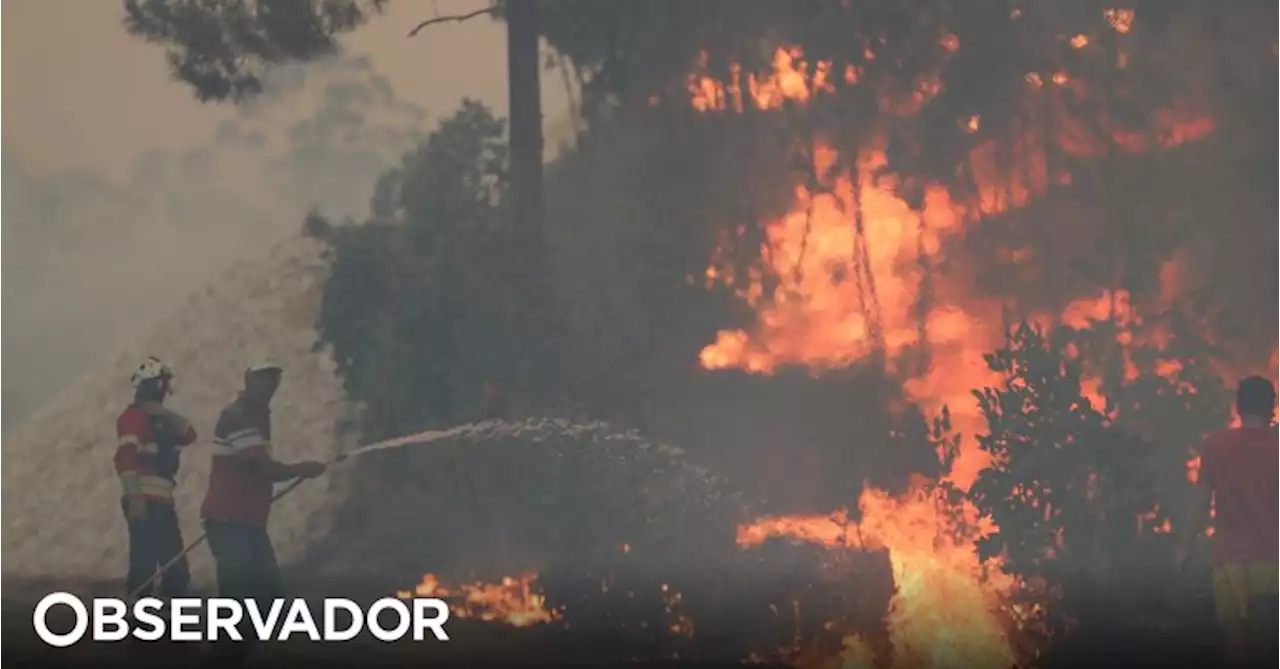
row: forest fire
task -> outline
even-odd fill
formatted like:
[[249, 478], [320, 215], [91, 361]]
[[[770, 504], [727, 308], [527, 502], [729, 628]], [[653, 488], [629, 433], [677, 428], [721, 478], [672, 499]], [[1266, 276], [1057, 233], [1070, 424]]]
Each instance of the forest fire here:
[[[946, 183], [929, 184], [916, 208], [898, 193], [899, 180], [883, 173], [888, 161], [883, 142], [872, 141], [853, 158], [821, 136], [805, 147], [806, 169], [815, 178], [795, 187], [786, 213], [763, 223], [764, 240], [754, 261], [746, 270], [719, 256], [704, 270], [707, 286], [725, 286], [755, 314], [747, 328], [722, 330], [700, 353], [700, 366], [770, 375], [786, 367], [800, 367], [816, 374], [874, 362], [900, 381], [907, 397], [935, 416], [947, 406], [953, 430], [969, 437], [940, 482], [919, 478], [900, 496], [867, 485], [859, 497], [856, 519], [844, 509], [828, 514], [762, 517], [737, 528], [740, 551], [751, 551], [773, 536], [818, 546], [836, 556], [848, 551], [884, 553], [895, 587], [884, 616], [884, 636], [833, 626], [843, 638], [839, 652], [781, 651], [801, 667], [1012, 666], [1030, 660], [1028, 637], [1044, 633], [1040, 619], [1053, 604], [1005, 569], [1005, 557], [981, 558], [976, 544], [998, 528], [948, 483], [965, 492], [989, 463], [971, 438], [986, 428], [971, 391], [1000, 383], [1001, 376], [988, 368], [984, 355], [1000, 346], [1008, 324], [1004, 300], [975, 292], [963, 270], [935, 283], [948, 248], [985, 221], [1031, 205], [1053, 184], [1070, 184], [1071, 173], [1051, 172], [1040, 137], [1023, 143], [1015, 160], [1027, 169], [1009, 169], [992, 143], [978, 143], [967, 158], [974, 189], [969, 197], [955, 196]], [[836, 94], [838, 87], [860, 85], [864, 74], [858, 67], [806, 62], [800, 48], [777, 49], [770, 70], [754, 74], [732, 65], [728, 83], [703, 75], [687, 80], [692, 107], [703, 113], [766, 112]], [[558, 621], [572, 609], [554, 610], [534, 589], [535, 573], [493, 583], [446, 587], [431, 573], [412, 591], [397, 594], [451, 598], [457, 616], [522, 626]], [[1139, 374], [1128, 349], [1139, 346], [1163, 347], [1169, 335], [1159, 323], [1142, 324], [1128, 290], [1107, 288], [1065, 301], [1057, 309], [1022, 314], [1035, 325], [1086, 328], [1098, 320], [1116, 324], [1126, 380]], [[1215, 131], [1212, 119], [1180, 110], [1157, 113], [1154, 133], [1137, 134], [1108, 127], [1110, 141], [1099, 142], [1093, 132], [1063, 121], [1053, 142], [1058, 151], [1080, 158], [1097, 158], [1112, 150], [1133, 153], [1195, 141]], [[1027, 73], [1028, 89], [1076, 91], [1082, 85], [1063, 72]], [[690, 638], [696, 621], [672, 611], [682, 596], [663, 588], [669, 631]], [[923, 80], [906, 101], [884, 104], [884, 108], [908, 114], [941, 91]], [[1101, 374], [1086, 369], [1080, 392], [1099, 410], [1106, 406]], [[1165, 306], [1178, 291], [1179, 263], [1168, 259], [1159, 277]], [[1134, 520], [1153, 533], [1169, 533], [1170, 521], [1153, 510]], [[985, 131], [988, 120], [974, 113], [957, 130], [974, 136]], [[1159, 361], [1154, 373], [1173, 380], [1180, 370], [1177, 362]], [[1107, 16], [1115, 31], [1127, 32], [1132, 15]], [[1078, 34], [1068, 42], [1076, 50], [1093, 49], [1090, 37]], [[962, 48], [952, 35], [941, 44], [948, 53]], [[1027, 261], [1016, 248], [1005, 259], [1015, 264]], [[1188, 462], [1188, 477], [1195, 476], [1195, 461]]]
[[[483, 2], [447, 15], [419, 3], [299, 2], [127, 2], [110, 28], [152, 51], [193, 101], [233, 105], [168, 152], [146, 133], [109, 142], [125, 178], [43, 163], [96, 158], [35, 143], [4, 161], [15, 169], [27, 287], [73, 287], [58, 301], [37, 293], [23, 346], [33, 355], [22, 390], [52, 399], [13, 430], [5, 579], [22, 597], [55, 587], [83, 597], [119, 588], [118, 567], [139, 558], [135, 495], [122, 514], [104, 430], [126, 400], [162, 399], [165, 374], [139, 374], [134, 355], [157, 353], [197, 387], [172, 409], [202, 420], [248, 407], [235, 397], [246, 341], [273, 351], [290, 371], [273, 406], [298, 448], [288, 469], [317, 479], [271, 510], [281, 573], [307, 597], [443, 601], [454, 645], [365, 643], [337, 647], [285, 642], [253, 651], [271, 665], [318, 653], [323, 665], [397, 663], [754, 664], [760, 669], [1051, 669], [1088, 664], [1221, 666], [1252, 644], [1267, 584], [1269, 524], [1249, 522], [1273, 492], [1269, 476], [1275, 421], [1277, 202], [1270, 107], [1277, 77], [1276, 3], [900, 2]], [[96, 239], [157, 259], [118, 292], [162, 279], [212, 230], [232, 233], [207, 274], [122, 322], [139, 340], [88, 368], [84, 380], [49, 378], [91, 362], [51, 340], [93, 293], [96, 263], [119, 256]], [[456, 62], [424, 72], [394, 66], [395, 50], [351, 41], [390, 4], [401, 8], [378, 23], [420, 38]], [[201, 536], [152, 577], [166, 587], [182, 579], [187, 554], [203, 589], [220, 557]], [[187, 484], [226, 473], [200, 457], [185, 468], [174, 510], [188, 520], [196, 506]], [[45, 662], [125, 659], [135, 644], [88, 644]], [[280, 219], [289, 233], [267, 247], [250, 230]], [[126, 482], [147, 472], [148, 457], [115, 458]], [[505, 72], [483, 59], [494, 38], [507, 43]], [[88, 452], [103, 466], [65, 468]], [[401, 92], [393, 82], [403, 72], [420, 85]]]
[[[882, 357], [887, 374], [901, 377], [906, 394], [932, 414], [948, 406], [954, 430], [971, 437], [985, 426], [970, 392], [999, 382], [982, 357], [1000, 344], [1007, 324], [1001, 300], [974, 296], [956, 281], [949, 285], [924, 287], [947, 239], [963, 235], [968, 224], [1029, 204], [1050, 182], [1043, 149], [1033, 140], [1018, 159], [1030, 169], [998, 170], [992, 147], [980, 144], [969, 157], [977, 197], [957, 202], [943, 183], [929, 186], [918, 211], [896, 194], [894, 180], [881, 174], [887, 160], [880, 148], [863, 149], [851, 168], [838, 149], [818, 138], [811, 147], [812, 169], [820, 184], [796, 185], [790, 211], [765, 225], [758, 265], [739, 277], [728, 263], [714, 262], [705, 273], [709, 284], [725, 285], [756, 314], [753, 326], [723, 331], [699, 354], [702, 367], [769, 374], [786, 365], [806, 368], [815, 374]], [[771, 536], [786, 536], [838, 550], [879, 548], [889, 553], [896, 589], [886, 620], [897, 666], [1008, 666], [1018, 660], [1014, 636], [1036, 613], [1013, 608], [1012, 595], [1024, 586], [1002, 570], [1000, 560], [980, 561], [974, 544], [993, 524], [977, 522], [977, 511], [966, 503], [955, 509], [938, 488], [920, 482], [899, 499], [869, 487], [860, 497], [861, 520], [851, 524], [846, 514], [763, 518], [739, 529], [739, 543], [749, 547]], [[829, 63], [806, 64], [799, 48], [778, 49], [771, 72], [745, 75], [735, 66], [728, 84], [706, 76], [690, 76], [691, 105], [700, 112], [741, 113], [748, 104], [763, 112], [832, 92], [837, 84], [857, 85], [860, 72], [850, 66], [840, 83]], [[1092, 319], [1137, 324], [1127, 291], [1115, 290], [1070, 302], [1059, 314], [1024, 314], [1031, 322], [1086, 327]], [[1204, 137], [1215, 129], [1212, 119], [1173, 111], [1158, 114], [1154, 145], [1169, 147]], [[1083, 128], [1060, 122], [1056, 149], [1079, 157], [1100, 156], [1111, 150]], [[988, 461], [969, 439], [946, 478], [966, 490]], [[845, 666], [879, 665], [863, 638], [853, 634], [845, 639]], [[1136, 154], [1152, 146], [1152, 136], [1112, 130], [1111, 147]], [[1098, 409], [1106, 406], [1099, 377], [1086, 373], [1081, 391]], [[1116, 32], [1128, 32], [1133, 16], [1120, 12], [1106, 16]], [[1079, 86], [1065, 74], [1057, 73], [1047, 79], [1064, 89]], [[1161, 277], [1167, 293], [1178, 268], [1170, 262]], [[973, 115], [959, 130], [978, 133], [982, 118]], [[1044, 87], [1041, 75], [1029, 72], [1026, 82], [1037, 90]], [[1088, 47], [1089, 39], [1081, 34], [1070, 41], [1075, 50]], [[917, 89], [916, 103], [937, 93], [926, 86]], [[1164, 364], [1156, 373], [1172, 379], [1177, 365]], [[1070, 173], [1051, 175], [1056, 183], [1070, 183]], [[923, 349], [927, 366], [911, 366]], [[1126, 333], [1118, 343], [1124, 349], [1134, 343]], [[1137, 375], [1132, 363], [1126, 362], [1125, 377]], [[1142, 337], [1160, 343], [1163, 331]]]
[[[738, 278], [730, 267], [713, 264], [707, 271], [707, 280], [729, 286], [756, 314], [756, 324], [748, 330], [722, 330], [699, 357], [706, 369], [738, 368], [765, 375], [784, 365], [803, 366], [816, 372], [846, 367], [883, 351], [889, 374], [907, 373], [904, 386], [909, 396], [933, 414], [948, 406], [955, 429], [970, 436], [983, 425], [969, 393], [995, 380], [981, 356], [998, 345], [1005, 326], [1001, 301], [974, 298], [960, 285], [932, 286], [932, 301], [923, 319], [919, 312], [929, 265], [936, 264], [946, 239], [964, 234], [967, 224], [1028, 204], [1047, 184], [1042, 150], [1032, 149], [1022, 158], [1032, 169], [999, 172], [990, 145], [979, 145], [970, 158], [977, 187], [976, 201], [956, 202], [942, 183], [928, 187], [921, 210], [915, 211], [895, 192], [892, 178], [878, 176], [887, 161], [881, 149], [863, 151], [854, 170], [842, 169], [840, 151], [819, 141], [812, 147], [813, 175], [836, 175], [817, 192], [797, 185], [790, 211], [765, 226], [766, 242], [760, 252], [762, 268]], [[728, 85], [706, 76], [690, 76], [691, 105], [701, 112], [741, 111], [744, 97], [760, 110], [775, 109], [787, 100], [803, 105], [814, 96], [834, 90], [829, 63], [807, 64], [798, 48], [777, 49], [771, 72], [744, 75], [735, 67]], [[1213, 130], [1213, 120], [1169, 111], [1158, 115], [1158, 143], [1167, 147], [1203, 137]], [[1063, 124], [1057, 148], [1079, 157], [1104, 152], [1083, 128]], [[985, 464], [983, 454], [972, 448], [963, 450], [949, 478], [966, 488]], [[1082, 322], [1080, 315], [1107, 316], [1097, 308], [1114, 303], [1110, 296], [1073, 301], [1057, 320]], [[1146, 150], [1146, 136], [1113, 132], [1115, 147], [1134, 152]], [[897, 369], [907, 352], [927, 349], [930, 363], [924, 371]], [[856, 70], [850, 69], [843, 83], [857, 84]], [[1128, 25], [1121, 17], [1107, 19], [1117, 26]], [[778, 283], [767, 291], [766, 275]], [[980, 119], [972, 118], [969, 126], [976, 131]]]
[[[931, 309], [922, 329], [917, 322], [916, 303], [922, 287], [918, 261], [938, 251], [944, 237], [962, 230], [961, 219], [944, 188], [930, 189], [923, 213], [915, 213], [887, 187], [876, 185], [871, 173], [884, 164], [880, 154], [863, 156], [860, 193], [855, 194], [852, 180], [841, 176], [830, 194], [813, 195], [798, 186], [793, 211], [767, 226], [768, 249], [761, 252], [780, 285], [767, 296], [759, 274], [734, 285], [738, 295], [757, 310], [757, 323], [752, 332], [740, 330], [720, 331], [715, 343], [702, 350], [701, 363], [708, 369], [739, 368], [765, 374], [782, 365], [799, 365], [818, 370], [846, 367], [882, 350], [893, 374], [901, 355], [925, 342], [930, 346], [933, 364], [924, 375], [906, 381], [907, 392], [932, 412], [950, 405], [955, 427], [971, 435], [979, 420], [969, 390], [989, 384], [993, 378], [981, 357], [1000, 339], [999, 304], [948, 304]], [[979, 470], [978, 453], [972, 451], [956, 464], [955, 476], [965, 486]], [[825, 174], [837, 158], [837, 152], [821, 145], [815, 153], [815, 172]], [[715, 275], [734, 280], [729, 268], [720, 268]]]
[[546, 609], [544, 596], [533, 592], [533, 584], [537, 579], [537, 573], [526, 573], [516, 577], [504, 577], [499, 584], [477, 583], [446, 587], [434, 574], [427, 573], [413, 590], [396, 592], [397, 598], [430, 597], [442, 598], [449, 601], [451, 614], [460, 618], [496, 622], [516, 627], [523, 627], [556, 620], [556, 612]]

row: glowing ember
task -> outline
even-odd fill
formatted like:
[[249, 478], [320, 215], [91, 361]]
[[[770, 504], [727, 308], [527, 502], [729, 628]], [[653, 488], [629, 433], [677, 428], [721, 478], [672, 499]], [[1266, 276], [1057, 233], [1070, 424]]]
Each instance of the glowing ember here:
[[523, 627], [552, 621], [558, 617], [555, 611], [546, 610], [544, 596], [532, 592], [532, 585], [537, 579], [537, 573], [527, 573], [517, 577], [504, 577], [499, 584], [477, 583], [452, 587], [443, 586], [434, 574], [426, 573], [413, 591], [401, 591], [396, 593], [397, 598], [406, 599], [414, 597], [433, 597], [449, 600], [451, 616], [497, 622], [517, 627]]
[[1129, 33], [1132, 27], [1135, 16], [1134, 10], [1130, 9], [1108, 9], [1104, 11], [1104, 16], [1108, 22], [1118, 33], [1125, 34]]

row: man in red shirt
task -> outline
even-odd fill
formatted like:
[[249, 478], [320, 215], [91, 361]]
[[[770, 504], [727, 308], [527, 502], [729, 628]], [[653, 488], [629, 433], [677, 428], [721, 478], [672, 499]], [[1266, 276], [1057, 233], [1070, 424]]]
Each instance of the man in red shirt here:
[[[127, 592], [132, 593], [153, 577], [157, 569], [181, 554], [184, 548], [183, 539], [175, 510], [173, 495], [181, 448], [196, 441], [196, 432], [187, 419], [165, 407], [163, 403], [171, 391], [172, 372], [168, 366], [152, 356], [140, 364], [131, 379], [135, 392], [134, 401], [117, 418], [118, 446], [113, 460], [123, 489], [122, 506], [127, 519], [129, 556], [126, 582]], [[186, 561], [182, 559], [173, 564], [161, 579], [160, 592], [167, 597], [184, 596], [189, 583], [189, 573]]]
[[[271, 599], [282, 596], [278, 566], [267, 528], [275, 483], [295, 478], [308, 478], [322, 475], [326, 468], [324, 463], [311, 461], [285, 465], [272, 457], [270, 402], [280, 383], [283, 369], [270, 361], [250, 365], [245, 372], [244, 388], [240, 395], [222, 411], [215, 429], [213, 459], [208, 491], [201, 512], [211, 551], [215, 559], [219, 594], [228, 598], [257, 601], [260, 609], [265, 612]], [[236, 661], [244, 659], [250, 645], [218, 644], [213, 657], [220, 661]], [[247, 614], [240, 630], [245, 642], [253, 638]]]
[[1255, 376], [1242, 380], [1237, 391], [1237, 410], [1241, 426], [1212, 433], [1205, 438], [1192, 509], [1178, 549], [1178, 562], [1184, 565], [1194, 537], [1202, 533], [1207, 522], [1212, 499], [1214, 533], [1212, 539], [1213, 582], [1216, 617], [1225, 637], [1229, 662], [1235, 666], [1247, 666], [1266, 657], [1258, 653], [1275, 652], [1260, 644], [1276, 642], [1277, 562], [1280, 551], [1280, 485], [1280, 441], [1273, 423], [1277, 390], [1267, 379]]

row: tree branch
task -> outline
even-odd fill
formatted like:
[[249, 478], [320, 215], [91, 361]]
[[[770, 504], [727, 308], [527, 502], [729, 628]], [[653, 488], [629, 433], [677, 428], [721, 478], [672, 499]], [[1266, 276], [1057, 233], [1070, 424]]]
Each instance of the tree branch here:
[[414, 27], [407, 35], [408, 39], [414, 37], [423, 29], [431, 25], [436, 24], [450, 22], [461, 22], [483, 15], [491, 15], [495, 13], [497, 8], [495, 5], [465, 14], [440, 16], [423, 21]]

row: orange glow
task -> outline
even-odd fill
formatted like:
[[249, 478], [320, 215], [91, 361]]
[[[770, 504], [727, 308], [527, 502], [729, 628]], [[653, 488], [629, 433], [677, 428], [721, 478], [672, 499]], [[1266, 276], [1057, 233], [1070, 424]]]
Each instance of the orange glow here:
[[[829, 515], [799, 515], [763, 518], [739, 528], [738, 542], [748, 548], [774, 536], [818, 544], [833, 550], [887, 550], [896, 587], [886, 620], [894, 653], [894, 667], [937, 666], [1012, 666], [1016, 660], [1011, 639], [1032, 619], [1011, 605], [1011, 596], [1019, 589], [1018, 581], [1001, 570], [999, 560], [980, 561], [973, 543], [991, 529], [988, 523], [958, 524], [940, 490], [919, 479], [911, 489], [898, 499], [868, 487], [860, 497], [861, 522], [852, 522], [843, 510]], [[852, 666], [875, 666], [871, 651], [857, 634], [845, 637], [843, 659], [856, 661]], [[965, 507], [963, 515], [972, 523], [977, 519], [976, 509]]]
[[[1050, 185], [1043, 139], [1031, 132], [1013, 159], [1024, 167], [1011, 171], [993, 141], [977, 143], [967, 165], [977, 188], [971, 200], [957, 201], [942, 183], [926, 187], [922, 206], [915, 211], [895, 193], [895, 178], [880, 175], [886, 159], [874, 142], [852, 159], [820, 138], [812, 145], [813, 174], [826, 178], [817, 189], [798, 184], [788, 212], [766, 223], [758, 264], [737, 277], [717, 256], [706, 273], [707, 284], [725, 286], [754, 311], [755, 321], [745, 329], [723, 330], [699, 354], [706, 369], [736, 368], [763, 375], [794, 365], [815, 374], [881, 359], [888, 373], [903, 376], [901, 361], [914, 349], [928, 350], [929, 366], [903, 379], [905, 394], [934, 416], [947, 405], [955, 432], [968, 436], [945, 479], [966, 490], [989, 461], [970, 439], [987, 428], [970, 391], [1001, 382], [988, 368], [982, 356], [1003, 343], [1004, 307], [998, 300], [976, 298], [958, 284], [934, 285], [927, 313], [920, 313], [924, 273], [950, 238], [963, 235], [969, 223], [1027, 205]], [[784, 536], [837, 549], [884, 549], [888, 552], [897, 588], [887, 619], [896, 666], [1012, 666], [1019, 634], [1043, 612], [1042, 605], [1017, 609], [1010, 601], [1024, 586], [1001, 570], [999, 560], [980, 562], [973, 543], [994, 526], [970, 505], [952, 509], [936, 488], [918, 480], [910, 492], [897, 499], [867, 488], [860, 498], [861, 522], [851, 523], [846, 514], [762, 518], [739, 529], [739, 543], [750, 547], [771, 536]], [[1106, 138], [1063, 113], [1056, 120], [1055, 149], [1077, 157], [1100, 157], [1115, 149], [1134, 153], [1200, 139], [1215, 130], [1212, 119], [1180, 109], [1158, 113], [1152, 133], [1123, 132], [1106, 117], [1096, 121], [1112, 135]], [[1140, 324], [1127, 291], [1111, 290], [1071, 301], [1057, 314], [1030, 314], [1030, 321], [1046, 327], [1054, 322], [1084, 328], [1093, 320], [1114, 322], [1127, 332], [1118, 340], [1126, 361], [1125, 376], [1132, 380], [1139, 372], [1128, 356], [1131, 346], [1162, 342], [1167, 334], [1151, 327], [1142, 331], [1142, 341], [1133, 341]], [[791, 59], [775, 59], [775, 71], [758, 76], [783, 92], [749, 98], [760, 111], [775, 108], [785, 99], [802, 105], [815, 95], [832, 93], [833, 80], [806, 75], [812, 68], [791, 51]], [[1032, 95], [1083, 95], [1083, 83], [1061, 71], [1025, 74]], [[877, 666], [871, 647], [859, 635], [847, 635], [840, 660], [847, 666]], [[925, 79], [910, 102], [881, 106], [899, 113], [913, 113], [941, 89], [937, 82]], [[740, 106], [699, 102], [698, 90], [732, 90], [741, 71], [728, 86], [693, 85], [695, 109], [734, 113]], [[1086, 372], [1081, 392], [1099, 411], [1106, 408], [1101, 379]], [[1170, 261], [1160, 272], [1166, 305], [1177, 291], [1178, 265]], [[1106, 19], [1121, 34], [1132, 29], [1132, 12], [1112, 11]], [[978, 133], [983, 119], [975, 115], [957, 124], [959, 132]], [[1154, 515], [1136, 519], [1154, 532], [1169, 532], [1168, 522], [1152, 527]], [[1179, 372], [1177, 364], [1165, 364], [1155, 371], [1169, 379]], [[843, 83], [858, 84], [862, 72], [847, 67]], [[1027, 256], [1022, 249], [1008, 249], [1005, 258], [1016, 263]], [[1069, 41], [1078, 50], [1090, 44], [1087, 35], [1077, 35]], [[1070, 172], [1051, 175], [1055, 183], [1071, 183]], [[969, 523], [959, 528], [954, 520], [956, 512]]]
[[451, 587], [443, 585], [434, 574], [423, 574], [422, 581], [411, 591], [401, 591], [396, 593], [397, 598], [406, 599], [417, 597], [434, 597], [449, 600], [451, 616], [485, 621], [498, 622], [517, 627], [523, 627], [555, 620], [558, 616], [557, 612], [546, 610], [544, 596], [532, 592], [532, 585], [537, 579], [537, 573], [527, 573], [517, 577], [505, 577], [497, 584], [476, 583]]
[[[756, 313], [755, 323], [746, 329], [722, 330], [698, 356], [704, 369], [735, 368], [766, 375], [786, 366], [802, 366], [815, 373], [852, 366], [883, 351], [889, 373], [899, 373], [898, 360], [909, 350], [924, 348], [930, 352], [930, 367], [903, 383], [908, 396], [934, 415], [948, 405], [955, 429], [971, 436], [985, 426], [970, 392], [999, 380], [988, 370], [982, 356], [999, 345], [1003, 336], [1002, 308], [997, 300], [977, 300], [955, 290], [936, 295], [922, 323], [918, 310], [924, 271], [949, 237], [963, 235], [968, 223], [1026, 205], [1048, 186], [1043, 148], [1031, 141], [1017, 158], [1028, 167], [1010, 172], [999, 159], [995, 142], [980, 142], [968, 158], [978, 192], [973, 201], [957, 203], [941, 183], [928, 187], [918, 213], [896, 194], [894, 178], [878, 176], [887, 161], [878, 147], [862, 151], [853, 167], [837, 149], [819, 139], [813, 147], [813, 175], [833, 175], [818, 193], [797, 184], [789, 212], [767, 224], [759, 264], [743, 278], [715, 260], [705, 274], [708, 284], [727, 286]], [[796, 48], [778, 50], [771, 71], [746, 75], [752, 104], [760, 110], [774, 109], [787, 99], [798, 104], [834, 90], [827, 65], [807, 63]], [[1167, 147], [1202, 137], [1213, 130], [1213, 121], [1185, 112], [1166, 112], [1156, 116], [1158, 144]], [[690, 77], [693, 107], [701, 111], [740, 111], [732, 101], [742, 70], [733, 68], [733, 80], [726, 86], [706, 77]], [[1063, 122], [1057, 149], [1082, 157], [1103, 155], [1109, 148], [1089, 130]], [[977, 448], [963, 448], [948, 478], [966, 489], [987, 461]], [[1069, 304], [1062, 317], [1069, 324], [1112, 304], [1110, 294]], [[1147, 149], [1148, 136], [1115, 132], [1114, 145], [1129, 152]], [[922, 103], [938, 91], [936, 82], [921, 81], [915, 103]], [[1086, 380], [1086, 390], [1101, 407], [1096, 380]], [[982, 120], [974, 115], [960, 129], [976, 133]], [[1063, 72], [1052, 76], [1059, 86], [1070, 83]], [[1031, 72], [1027, 80], [1039, 84], [1040, 77]], [[1128, 295], [1119, 294], [1116, 300], [1127, 304]], [[768, 278], [777, 286], [768, 291]]]
[[1135, 16], [1133, 9], [1108, 9], [1104, 11], [1104, 16], [1110, 25], [1119, 33], [1126, 34], [1131, 31]]

